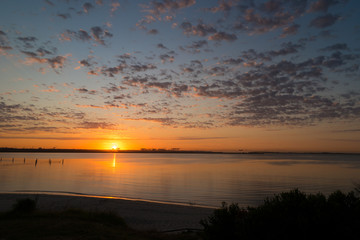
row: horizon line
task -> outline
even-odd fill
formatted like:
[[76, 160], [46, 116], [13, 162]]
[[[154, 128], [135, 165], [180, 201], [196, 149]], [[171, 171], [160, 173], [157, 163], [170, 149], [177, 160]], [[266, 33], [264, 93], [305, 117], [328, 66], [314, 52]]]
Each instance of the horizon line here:
[[41, 148], [43, 147], [35, 148], [26, 148], [4, 147], [0, 147], [0, 152], [59, 152], [57, 153], [65, 152], [63, 153], [69, 152], [106, 153], [197, 153], [220, 154], [360, 154], [360, 152], [341, 152], [319, 151], [246, 151], [242, 150], [234, 151], [222, 151], [200, 150], [189, 150], [177, 148], [166, 149], [158, 148], [160, 149], [154, 148], [132, 149], [90, 149], [68, 148]]

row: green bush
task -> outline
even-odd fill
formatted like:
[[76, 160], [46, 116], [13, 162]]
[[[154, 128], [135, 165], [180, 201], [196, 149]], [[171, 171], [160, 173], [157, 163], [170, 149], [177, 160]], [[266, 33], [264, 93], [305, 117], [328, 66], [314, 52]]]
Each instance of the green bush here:
[[296, 189], [289, 192], [285, 192], [266, 199], [263, 204], [257, 207], [253, 207], [241, 208], [236, 204], [227, 205], [223, 204], [222, 208], [215, 210], [213, 214], [207, 219], [200, 221], [204, 229], [204, 239], [275, 239], [335, 239], [359, 239], [358, 231], [360, 224], [360, 198], [355, 196], [354, 191], [347, 194], [337, 191], [333, 193], [327, 198], [322, 194], [306, 194]]
[[12, 212], [19, 213], [30, 213], [35, 211], [36, 209], [36, 201], [28, 198], [24, 199], [21, 199], [16, 202], [13, 207]]

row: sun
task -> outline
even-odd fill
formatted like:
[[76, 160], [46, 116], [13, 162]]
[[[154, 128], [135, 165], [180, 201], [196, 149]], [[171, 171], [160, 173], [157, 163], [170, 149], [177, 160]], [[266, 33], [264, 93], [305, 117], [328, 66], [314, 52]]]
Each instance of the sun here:
[[113, 144], [111, 148], [113, 150], [117, 150], [118, 148], [119, 147], [115, 144]]

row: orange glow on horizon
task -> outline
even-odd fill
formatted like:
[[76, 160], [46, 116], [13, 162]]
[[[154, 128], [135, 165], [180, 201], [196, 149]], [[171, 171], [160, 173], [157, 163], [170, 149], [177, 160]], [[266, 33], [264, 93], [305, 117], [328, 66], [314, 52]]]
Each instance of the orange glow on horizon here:
[[[209, 129], [205, 130], [189, 129], [177, 128], [179, 129], [168, 129], [158, 128], [150, 129], [142, 128], [129, 130], [125, 133], [108, 133], [95, 130], [91, 132], [85, 131], [70, 135], [58, 134], [48, 135], [36, 134], [30, 135], [19, 138], [8, 136], [3, 136], [0, 140], [0, 147], [19, 148], [28, 148], [75, 149], [122, 150], [161, 149], [178, 149], [182, 150], [219, 151], [231, 152], [248, 151], [268, 151], [291, 152], [338, 152], [359, 153], [357, 136], [350, 132], [338, 132], [332, 129], [338, 129], [333, 123], [326, 126], [306, 127], [290, 129], [283, 128], [275, 129], [270, 129], [237, 127], [236, 131], [232, 128]], [[320, 135], [324, 138], [315, 138], [316, 135]]]

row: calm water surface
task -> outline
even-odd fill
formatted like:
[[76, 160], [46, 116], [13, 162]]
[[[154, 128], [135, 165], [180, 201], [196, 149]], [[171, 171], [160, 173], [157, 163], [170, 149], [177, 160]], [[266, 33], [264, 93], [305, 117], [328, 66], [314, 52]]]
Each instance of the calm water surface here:
[[[219, 154], [189, 154], [103, 153], [0, 153], [0, 192], [25, 191], [41, 191], [72, 192], [84, 194], [101, 195], [151, 200], [218, 206], [224, 201], [229, 203], [236, 202], [243, 206], [260, 204], [266, 196], [296, 188], [309, 193], [315, 193], [320, 191], [327, 194], [335, 190], [349, 191], [354, 189], [354, 182], [360, 183], [360, 155], [336, 155], [284, 154], [254, 155]], [[39, 160], [35, 166], [35, 159]]]

